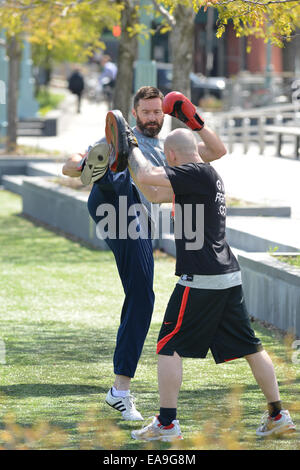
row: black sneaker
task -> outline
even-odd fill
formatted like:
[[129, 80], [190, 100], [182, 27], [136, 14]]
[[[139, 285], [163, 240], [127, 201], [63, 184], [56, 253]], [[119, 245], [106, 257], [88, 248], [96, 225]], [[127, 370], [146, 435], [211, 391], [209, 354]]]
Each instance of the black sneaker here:
[[137, 140], [128, 124], [119, 110], [108, 111], [106, 118], [106, 127], [105, 129], [106, 139], [114, 154], [110, 156], [110, 169], [114, 172], [120, 172], [126, 170], [128, 163], [128, 158], [133, 145], [134, 146], [138, 147], [138, 143]]

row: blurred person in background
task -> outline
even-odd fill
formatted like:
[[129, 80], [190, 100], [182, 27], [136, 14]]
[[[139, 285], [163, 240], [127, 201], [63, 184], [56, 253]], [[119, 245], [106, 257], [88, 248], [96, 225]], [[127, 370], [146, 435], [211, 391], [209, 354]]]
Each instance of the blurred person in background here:
[[68, 79], [68, 88], [71, 92], [77, 96], [77, 113], [80, 113], [81, 109], [81, 100], [85, 85], [84, 80], [84, 78], [81, 72], [77, 67], [72, 73]]
[[109, 55], [103, 55], [100, 60], [101, 69], [101, 73], [99, 77], [99, 81], [101, 89], [105, 98], [110, 102], [111, 102], [115, 85], [117, 73], [117, 65], [114, 63]]

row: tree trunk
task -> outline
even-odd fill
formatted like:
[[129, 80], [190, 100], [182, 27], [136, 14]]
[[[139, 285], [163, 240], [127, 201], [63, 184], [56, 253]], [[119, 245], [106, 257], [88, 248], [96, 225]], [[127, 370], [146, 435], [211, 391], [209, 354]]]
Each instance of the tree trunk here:
[[173, 29], [171, 35], [171, 45], [173, 69], [173, 82], [172, 84], [173, 90], [183, 92], [189, 99], [191, 95], [189, 75], [193, 68], [194, 38], [194, 25], [195, 13], [193, 9], [182, 5], [178, 5], [174, 13], [176, 24]]
[[131, 100], [133, 81], [134, 67], [134, 63], [137, 53], [137, 36], [135, 35], [131, 37], [127, 29], [129, 27], [133, 27], [137, 20], [136, 6], [140, 3], [136, 0], [126, 0], [126, 5], [122, 12], [121, 24], [122, 32], [119, 48], [118, 65], [118, 71], [113, 102], [113, 108], [118, 109], [122, 112], [126, 120], [128, 120], [131, 107]]
[[297, 51], [299, 51], [300, 43], [300, 28], [296, 30], [296, 34], [295, 36], [290, 42], [286, 42], [284, 46], [282, 57], [283, 63], [283, 68], [284, 72], [289, 72], [290, 74], [290, 78], [292, 78], [293, 80], [296, 71], [297, 65], [297, 60], [299, 61], [297, 54]]
[[[176, 23], [172, 30], [170, 38], [171, 40], [171, 45], [173, 69], [173, 73], [172, 90], [181, 92], [182, 93], [189, 98], [191, 97], [190, 77], [189, 76], [193, 69], [194, 39], [194, 29], [195, 13], [193, 8], [185, 6], [179, 4], [176, 8], [174, 15], [175, 21]], [[176, 120], [176, 128], [180, 124], [178, 120]], [[175, 125], [174, 119], [172, 127]]]
[[6, 145], [6, 150], [10, 153], [16, 151], [17, 139], [17, 128], [18, 116], [17, 112], [18, 94], [19, 71], [19, 67], [21, 55], [21, 50], [20, 43], [15, 35], [7, 40], [7, 54], [9, 59], [8, 82], [7, 112], [8, 129]]
[[300, 50], [300, 29], [297, 29], [295, 37], [289, 42], [286, 42], [284, 47], [282, 56], [283, 66], [283, 94], [287, 94], [288, 97], [291, 97], [293, 93], [292, 85], [300, 71], [300, 60], [298, 51]]

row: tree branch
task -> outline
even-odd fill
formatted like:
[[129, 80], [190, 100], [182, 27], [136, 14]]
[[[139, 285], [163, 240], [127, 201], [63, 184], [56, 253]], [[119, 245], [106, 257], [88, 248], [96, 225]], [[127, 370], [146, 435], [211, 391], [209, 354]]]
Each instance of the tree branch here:
[[172, 27], [173, 27], [176, 25], [176, 21], [173, 15], [165, 8], [155, 0], [152, 0], [152, 2], [157, 11], [165, 18], [168, 24]]
[[[10, 6], [10, 2], [12, 7], [17, 8], [24, 11], [30, 9], [38, 7], [42, 5], [42, 4], [51, 6], [55, 5], [64, 8], [63, 12], [67, 12], [69, 9], [75, 7], [80, 4], [84, 2], [84, 0], [75, 0], [71, 3], [69, 5], [65, 5], [65, 3], [57, 0], [39, 0], [34, 3], [32, 2], [29, 6], [28, 4], [24, 4], [21, 0], [16, 0], [18, 1], [9, 1], [5, 3], [9, 6]], [[86, 5], [96, 4], [98, 0], [90, 0], [85, 2]]]
[[[266, 2], [255, 0], [239, 0], [243, 3], [252, 5], [267, 6], [274, 4], [291, 3], [295, 3], [298, 1], [296, 0], [267, 0]], [[213, 5], [217, 6], [221, 6], [236, 2], [236, 0], [226, 0], [228, 1], [220, 2], [219, 2]]]

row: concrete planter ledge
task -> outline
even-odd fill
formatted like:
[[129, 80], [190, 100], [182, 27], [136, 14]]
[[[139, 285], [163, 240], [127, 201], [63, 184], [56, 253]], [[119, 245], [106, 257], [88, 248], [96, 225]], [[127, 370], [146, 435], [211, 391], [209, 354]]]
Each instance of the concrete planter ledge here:
[[300, 268], [282, 262], [275, 258], [280, 255], [284, 256], [291, 255], [295, 257], [296, 253], [285, 253], [276, 253], [275, 257], [265, 253], [244, 253], [238, 255], [238, 260], [241, 267], [245, 300], [249, 313], [258, 319], [266, 322], [286, 332], [293, 333], [296, 337], [300, 337]]
[[88, 194], [77, 191], [70, 188], [59, 185], [47, 180], [46, 178], [34, 176], [36, 177], [24, 177], [22, 188], [23, 210], [24, 214], [49, 225], [86, 242], [97, 249], [107, 250], [108, 248], [105, 242], [97, 237], [95, 224], [89, 215], [87, 208], [87, 204]]
[[281, 217], [250, 217], [228, 216], [226, 222], [226, 236], [230, 245], [236, 248], [249, 252], [266, 252], [272, 249], [276, 248], [281, 252], [296, 252], [300, 251], [300, 220]]
[[[23, 177], [22, 188], [20, 178], [13, 183], [14, 176], [4, 177], [5, 187], [8, 183], [11, 188], [15, 186], [23, 197], [24, 210], [31, 216], [44, 222], [59, 228], [67, 233], [71, 233], [79, 237], [82, 232], [84, 241], [94, 240], [95, 235], [91, 236], [91, 221], [86, 207], [87, 193], [83, 193], [67, 187], [51, 182], [44, 177]], [[226, 234], [230, 246], [248, 252], [266, 252], [271, 248], [277, 247], [281, 251], [289, 252], [300, 251], [300, 243], [298, 235], [300, 227], [300, 221], [287, 218], [263, 217], [244, 217], [228, 216]], [[162, 224], [160, 224], [160, 238], [155, 244], [174, 256], [175, 251], [174, 240], [172, 236], [172, 224], [169, 224], [170, 218], [170, 206], [163, 206], [161, 210], [161, 220], [165, 221], [165, 227], [169, 226], [171, 230], [171, 236], [164, 240], [164, 235], [162, 231]], [[51, 165], [48, 171], [56, 172], [58, 168]], [[98, 241], [95, 246], [100, 246]], [[170, 230], [166, 230], [169, 235]]]
[[[23, 169], [22, 174], [18, 174], [19, 164], [23, 165], [24, 160], [20, 160], [15, 166], [9, 168], [11, 172], [13, 168], [13, 173], [5, 174], [2, 175], [2, 180], [1, 182], [4, 188], [8, 190], [17, 194], [22, 195], [23, 184], [23, 180], [27, 178], [27, 176], [61, 176], [63, 163], [56, 163], [52, 161], [44, 162], [38, 162], [26, 161], [21, 169]], [[0, 171], [1, 169], [1, 160], [0, 162]]]
[[[291, 215], [291, 208], [287, 206], [273, 206], [269, 205], [269, 206], [258, 205], [249, 207], [245, 206], [238, 207], [232, 206], [227, 206], [226, 211], [227, 216], [238, 217], [240, 216], [245, 217], [276, 217], [289, 218]], [[165, 212], [166, 216], [170, 217], [171, 212], [172, 208], [170, 204], [162, 203], [161, 210]]]
[[4, 188], [5, 189], [12, 192], [22, 196], [23, 181], [26, 176], [22, 175], [6, 175], [2, 176], [2, 184]]
[[9, 157], [0, 157], [0, 183], [2, 182], [2, 178], [6, 175], [25, 175], [32, 176], [37, 175], [41, 176], [57, 174], [58, 170], [56, 169], [62, 167], [63, 163], [62, 159], [58, 158], [55, 159], [51, 158], [47, 158], [22, 157], [13, 156]]
[[280, 256], [295, 256], [300, 255], [300, 253], [290, 252], [283, 252], [281, 253], [272, 254], [266, 253], [253, 253], [249, 254], [247, 253], [239, 254], [238, 257], [239, 261], [243, 263], [243, 265], [248, 267], [252, 269], [257, 267], [257, 263], [261, 264], [259, 272], [266, 275], [273, 275], [277, 277], [277, 278], [294, 285], [300, 287], [300, 268], [281, 261], [277, 259]]
[[287, 206], [265, 206], [261, 205], [261, 206], [258, 205], [253, 207], [233, 207], [227, 206], [227, 216], [253, 216], [274, 217], [291, 217], [291, 208]]
[[62, 171], [63, 163], [59, 162], [58, 163], [52, 162], [40, 162], [36, 163], [34, 162], [30, 162], [27, 166], [27, 175], [30, 176], [62, 176]]

